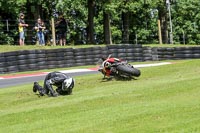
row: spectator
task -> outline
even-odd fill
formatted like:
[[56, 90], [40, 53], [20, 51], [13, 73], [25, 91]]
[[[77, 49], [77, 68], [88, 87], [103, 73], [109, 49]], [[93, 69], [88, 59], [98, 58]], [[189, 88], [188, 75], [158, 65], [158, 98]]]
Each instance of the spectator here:
[[59, 40], [59, 42], [61, 46], [64, 45], [65, 47], [66, 43], [66, 37], [67, 27], [67, 23], [63, 16], [61, 16], [63, 15], [59, 16], [59, 20], [57, 21], [55, 25], [56, 25], [57, 32]]
[[24, 20], [25, 15], [22, 13], [20, 13], [18, 22], [19, 36], [19, 42], [20, 46], [24, 46], [25, 36], [25, 28], [28, 27], [28, 23], [27, 25]]
[[46, 29], [44, 22], [39, 18], [38, 17], [37, 23], [36, 23], [34, 28], [37, 32], [38, 42], [39, 40], [39, 45], [44, 46], [45, 44], [44, 30]]

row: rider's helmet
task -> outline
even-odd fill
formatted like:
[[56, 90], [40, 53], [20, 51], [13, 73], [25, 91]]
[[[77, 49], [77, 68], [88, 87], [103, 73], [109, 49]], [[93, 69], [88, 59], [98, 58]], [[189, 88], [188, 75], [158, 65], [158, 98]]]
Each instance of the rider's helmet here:
[[73, 78], [67, 78], [69, 79], [65, 79], [62, 84], [62, 89], [63, 91], [67, 91], [73, 89], [75, 83]]

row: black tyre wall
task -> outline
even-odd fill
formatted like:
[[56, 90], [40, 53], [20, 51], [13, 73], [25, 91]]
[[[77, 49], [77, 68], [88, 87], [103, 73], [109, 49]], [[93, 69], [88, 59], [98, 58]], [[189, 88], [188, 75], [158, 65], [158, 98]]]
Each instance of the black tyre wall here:
[[0, 53], [0, 74], [35, 70], [47, 69], [56, 68], [68, 67], [86, 65], [95, 65], [103, 57], [107, 58], [110, 53], [113, 56], [111, 57], [120, 58], [129, 62], [152, 61], [166, 60], [189, 59], [200, 59], [200, 47], [151, 47], [139, 45], [125, 44], [121, 44], [119, 45], [109, 45], [102, 47], [98, 46], [87, 48], [66, 48], [58, 49], [42, 50], [44, 49], [38, 50], [24, 50], [9, 52]]

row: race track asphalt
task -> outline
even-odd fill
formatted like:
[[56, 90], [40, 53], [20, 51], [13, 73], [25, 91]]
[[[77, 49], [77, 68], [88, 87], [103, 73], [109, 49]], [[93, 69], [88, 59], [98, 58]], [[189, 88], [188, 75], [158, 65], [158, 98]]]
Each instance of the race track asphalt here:
[[[35, 81], [39, 81], [44, 80], [45, 76], [45, 75], [40, 76], [42, 75], [38, 76], [32, 76], [28, 77], [12, 78], [4, 79], [0, 79], [0, 89], [7, 88], [14, 86], [26, 84], [33, 83]], [[99, 72], [97, 71], [90, 71], [86, 72], [82, 72], [72, 73], [67, 73], [69, 76], [74, 77], [87, 74], [94, 74]]]
[[[9, 78], [11, 77], [4, 78], [0, 77], [0, 89], [4, 88], [8, 88], [14, 86], [26, 84], [32, 83], [36, 81], [39, 81], [44, 80], [46, 73], [44, 75], [44, 73], [41, 75], [37, 75], [31, 76], [31, 74], [28, 76], [22, 77], [24, 76], [15, 77]], [[92, 68], [90, 69], [78, 69], [63, 71], [63, 72], [68, 74], [69, 76], [74, 77], [87, 74], [92, 74], [99, 73], [96, 68]], [[133, 66], [137, 68], [146, 67], [151, 67], [163, 65], [168, 65], [173, 63], [169, 62], [160, 62], [160, 63], [144, 64], [135, 65]]]

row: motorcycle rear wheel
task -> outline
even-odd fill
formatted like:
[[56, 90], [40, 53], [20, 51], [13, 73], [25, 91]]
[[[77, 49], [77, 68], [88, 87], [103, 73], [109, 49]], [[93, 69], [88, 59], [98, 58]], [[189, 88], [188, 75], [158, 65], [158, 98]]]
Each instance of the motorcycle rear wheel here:
[[118, 65], [116, 69], [119, 71], [117, 72], [124, 74], [128, 76], [132, 76], [139, 77], [141, 74], [140, 70], [137, 69], [130, 66], [122, 65]]

